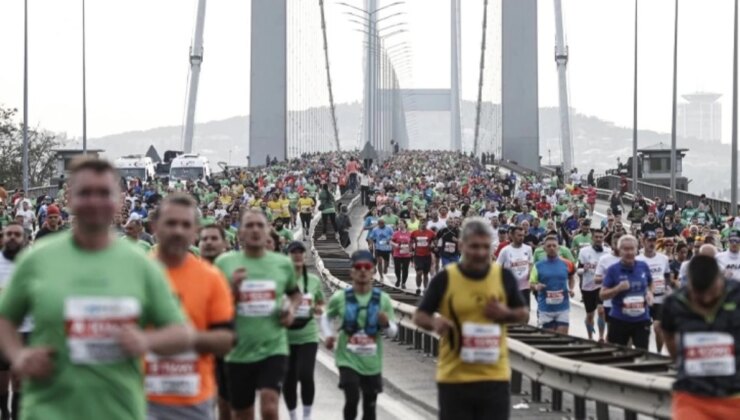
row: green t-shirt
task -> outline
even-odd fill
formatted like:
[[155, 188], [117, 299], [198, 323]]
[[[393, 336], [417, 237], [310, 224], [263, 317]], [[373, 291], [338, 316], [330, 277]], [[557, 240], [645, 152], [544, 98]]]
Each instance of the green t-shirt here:
[[591, 234], [584, 234], [580, 233], [574, 237], [572, 241], [572, 248], [575, 255], [578, 255], [580, 249], [588, 245], [590, 245], [591, 241]]
[[[362, 375], [376, 375], [381, 373], [382, 367], [383, 340], [379, 335], [376, 340], [377, 349], [374, 355], [358, 355], [348, 350], [348, 334], [344, 331], [340, 329], [336, 346], [335, 358], [337, 366], [350, 368]], [[339, 290], [331, 297], [327, 310], [327, 316], [331, 319], [337, 319], [341, 323], [344, 318], [345, 304], [345, 290]], [[394, 312], [390, 298], [385, 292], [382, 291], [380, 301], [381, 312], [385, 313], [390, 321], [395, 319]], [[358, 304], [361, 308], [367, 306], [373, 293], [369, 292], [365, 294], [356, 294]], [[360, 310], [358, 316], [358, 326], [361, 332], [364, 327], [367, 315], [366, 311]]]
[[0, 294], [0, 316], [20, 325], [26, 315], [31, 315], [35, 324], [29, 345], [33, 347], [47, 346], [56, 350], [53, 357], [54, 369], [51, 377], [43, 380], [23, 380], [22, 418], [28, 420], [60, 420], [69, 418], [119, 420], [142, 420], [146, 418], [144, 382], [141, 359], [124, 356], [116, 342], [105, 336], [106, 327], [133, 319], [140, 327], [153, 326], [159, 327], [186, 322], [161, 266], [128, 241], [116, 240], [103, 250], [92, 252], [81, 250], [74, 244], [71, 232], [62, 232], [45, 239], [19, 258], [8, 287]]
[[[321, 288], [321, 281], [315, 274], [307, 273], [307, 281], [308, 288], [304, 290], [304, 280], [302, 276], [298, 276], [297, 283], [304, 296], [302, 305], [296, 313], [296, 317], [303, 314], [307, 314], [310, 318], [309, 322], [301, 329], [291, 330], [287, 330], [288, 342], [291, 345], [296, 345], [310, 343], [318, 343], [319, 339], [319, 334], [318, 325], [313, 315], [313, 309], [317, 302], [324, 302], [325, 298]], [[308, 299], [310, 296], [310, 306]]]
[[[573, 254], [570, 249], [563, 245], [559, 246], [559, 256], [567, 259], [575, 264], [577, 262]], [[539, 247], [534, 250], [533, 255], [533, 261], [536, 265], [536, 263], [543, 260], [547, 258], [546, 253], [543, 247]]]
[[380, 219], [384, 221], [387, 226], [395, 227], [399, 221], [399, 217], [397, 215], [393, 214], [388, 214], [390, 215], [382, 215]]
[[294, 240], [293, 239], [293, 233], [290, 229], [283, 227], [284, 228], [279, 231], [277, 231], [278, 235], [279, 236], [285, 239], [287, 243], [289, 243]]
[[555, 204], [554, 211], [558, 214], [562, 214], [567, 210], [568, 206], [565, 204], [557, 204], [556, 206]]
[[0, 215], [0, 228], [5, 227], [8, 223], [12, 221], [13, 219], [10, 215], [6, 213], [7, 214]]
[[215, 264], [230, 281], [234, 271], [239, 268], [246, 268], [247, 278], [242, 284], [240, 296], [237, 306], [236, 326], [237, 344], [226, 357], [226, 362], [249, 363], [257, 362], [272, 356], [289, 354], [286, 330], [279, 321], [285, 294], [294, 292], [298, 289], [292, 261], [286, 256], [269, 251], [262, 257], [257, 259], [246, 256], [243, 252], [233, 251], [224, 254], [216, 259]]

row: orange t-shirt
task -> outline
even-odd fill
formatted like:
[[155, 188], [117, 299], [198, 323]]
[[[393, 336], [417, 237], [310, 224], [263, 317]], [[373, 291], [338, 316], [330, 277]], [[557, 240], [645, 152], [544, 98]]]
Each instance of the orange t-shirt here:
[[[199, 404], [215, 396], [214, 358], [212, 354], [198, 354], [191, 352], [174, 356], [147, 356], [146, 367], [146, 384], [148, 400], [159, 404], [183, 406]], [[207, 331], [210, 326], [232, 322], [234, 315], [233, 301], [226, 278], [216, 269], [193, 255], [188, 254], [183, 264], [178, 267], [168, 269], [167, 272], [170, 283], [193, 327], [197, 331]]]

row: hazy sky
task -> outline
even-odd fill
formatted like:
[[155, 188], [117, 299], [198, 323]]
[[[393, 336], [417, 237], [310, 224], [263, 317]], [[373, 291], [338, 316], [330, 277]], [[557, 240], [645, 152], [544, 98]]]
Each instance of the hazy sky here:
[[[95, 137], [119, 132], [182, 124], [188, 71], [188, 53], [193, 28], [196, 0], [87, 0], [88, 137]], [[627, 126], [632, 126], [633, 0], [563, 0], [566, 32], [570, 53], [569, 73], [571, 104], [580, 112]], [[30, 92], [30, 121], [46, 128], [79, 137], [81, 130], [81, 0], [29, 0]], [[250, 2], [246, 0], [211, 0], [206, 7], [205, 52], [197, 114], [198, 122], [249, 114], [249, 76]], [[679, 24], [679, 94], [706, 90], [723, 94], [723, 141], [730, 142], [733, 1], [729, 0], [681, 0]], [[670, 131], [674, 0], [641, 0], [640, 7], [639, 78], [639, 127], [663, 131]], [[412, 65], [402, 78], [403, 87], [449, 87], [449, 0], [408, 0], [399, 9], [407, 15], [386, 22], [408, 21], [409, 32], [389, 41], [390, 45], [405, 39], [413, 49]], [[362, 93], [362, 37], [336, 0], [326, 0], [331, 62], [337, 102], [360, 101]], [[23, 0], [0, 1], [0, 39], [4, 40], [0, 79], [0, 104], [22, 107], [23, 35]], [[462, 0], [462, 61], [463, 99], [475, 100], [477, 91], [482, 0]], [[539, 0], [539, 93], [541, 106], [557, 105], [557, 80], [553, 55], [554, 43], [553, 3], [549, 0]], [[345, 0], [360, 7], [363, 0]], [[391, 0], [379, 0], [381, 6]], [[493, 6], [502, 0], [490, 0]]]

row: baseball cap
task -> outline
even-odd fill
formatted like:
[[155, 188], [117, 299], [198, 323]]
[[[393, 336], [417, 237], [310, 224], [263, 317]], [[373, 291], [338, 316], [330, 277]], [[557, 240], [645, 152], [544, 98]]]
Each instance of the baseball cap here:
[[293, 241], [288, 245], [287, 250], [288, 253], [297, 252], [295, 251], [305, 252], [306, 248], [304, 244], [300, 241]]
[[370, 251], [366, 250], [359, 250], [354, 252], [351, 256], [351, 263], [354, 264], [358, 262], [368, 261], [373, 263], [374, 265], [375, 263], [375, 259], [373, 255]]
[[655, 232], [653, 231], [646, 231], [645, 234], [645, 239], [651, 240], [653, 239], [657, 239], [657, 236]]
[[59, 208], [55, 205], [49, 205], [47, 208], [47, 215], [60, 215], [61, 213]]
[[739, 232], [735, 230], [731, 230], [728, 235], [728, 239], [731, 240], [740, 240], [740, 232]]

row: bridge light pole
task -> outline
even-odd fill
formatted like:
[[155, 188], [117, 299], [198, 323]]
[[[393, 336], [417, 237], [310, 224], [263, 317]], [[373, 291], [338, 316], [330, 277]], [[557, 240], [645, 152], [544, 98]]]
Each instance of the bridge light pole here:
[[23, 76], [24, 80], [23, 87], [23, 133], [22, 156], [22, 177], [23, 189], [27, 194], [29, 187], [29, 150], [28, 127], [28, 0], [24, 0], [24, 67]]
[[737, 217], [738, 215], [738, 195], [738, 138], [738, 61], [738, 0], [734, 1], [734, 34], [733, 57], [733, 92], [732, 127], [731, 162], [731, 205], [730, 214]]
[[675, 198], [676, 196], [676, 158], [677, 140], [676, 136], [677, 118], [677, 69], [678, 47], [678, 21], [679, 11], [678, 0], [675, 0], [674, 42], [673, 65], [672, 118], [670, 166], [671, 175], [670, 184], [671, 196]]
[[635, 0], [634, 9], [635, 14], [634, 23], [634, 71], [633, 102], [633, 134], [632, 157], [632, 190], [633, 194], [636, 194], [638, 190], [638, 163], [637, 159], [638, 139], [638, 0]]

